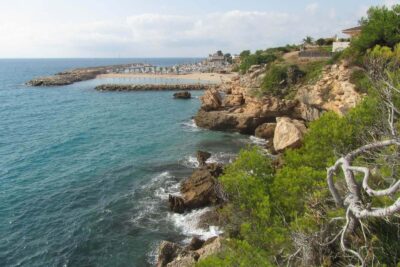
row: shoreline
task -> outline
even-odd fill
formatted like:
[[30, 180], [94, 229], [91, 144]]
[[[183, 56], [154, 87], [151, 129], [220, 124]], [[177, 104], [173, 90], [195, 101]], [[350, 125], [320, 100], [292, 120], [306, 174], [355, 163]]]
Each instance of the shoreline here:
[[234, 73], [225, 74], [215, 73], [207, 73], [193, 72], [195, 73], [181, 74], [164, 74], [142, 73], [110, 73], [97, 75], [95, 79], [110, 78], [154, 78], [156, 79], [161, 78], [168, 79], [191, 80], [197, 80], [200, 82], [209, 82], [219, 84], [229, 81], [238, 74]]

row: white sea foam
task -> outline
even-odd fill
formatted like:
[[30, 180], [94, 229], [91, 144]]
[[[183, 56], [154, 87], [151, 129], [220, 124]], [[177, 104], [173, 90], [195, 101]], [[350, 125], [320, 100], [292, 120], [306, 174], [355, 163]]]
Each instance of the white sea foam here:
[[265, 146], [268, 142], [268, 141], [262, 138], [259, 138], [254, 136], [250, 136], [250, 142], [256, 145], [261, 146]]
[[208, 238], [222, 234], [222, 230], [216, 226], [211, 226], [207, 229], [199, 228], [200, 217], [211, 209], [209, 208], [200, 209], [194, 210], [188, 213], [183, 214], [171, 213], [169, 215], [169, 219], [173, 222], [175, 227], [179, 229], [184, 235], [188, 236], [188, 239], [185, 240], [185, 242], [189, 242], [192, 236], [198, 236], [202, 239], [208, 239]]
[[183, 126], [184, 130], [191, 132], [197, 132], [201, 130], [202, 129], [198, 127], [195, 122], [194, 119], [190, 119], [192, 120], [186, 121], [180, 124]]
[[226, 164], [227, 163], [231, 163], [234, 158], [237, 155], [234, 153], [219, 152], [217, 153], [213, 153], [211, 157], [205, 162], [210, 163], [222, 163]]
[[194, 168], [192, 169], [199, 167], [199, 162], [198, 162], [196, 157], [192, 155], [188, 155], [190, 156], [186, 156], [183, 160], [180, 161], [182, 165], [188, 168]]

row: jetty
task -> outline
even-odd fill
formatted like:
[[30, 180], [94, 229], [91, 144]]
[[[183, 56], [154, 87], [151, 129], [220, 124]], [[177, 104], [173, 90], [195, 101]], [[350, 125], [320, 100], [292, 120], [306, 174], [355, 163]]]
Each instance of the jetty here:
[[159, 68], [150, 64], [138, 63], [134, 63], [132, 64], [125, 64], [95, 67], [79, 68], [74, 69], [58, 73], [54, 75], [36, 78], [25, 83], [30, 86], [59, 86], [72, 84], [76, 82], [94, 79], [99, 75], [103, 74], [114, 73], [154, 73]]
[[95, 90], [102, 91], [181, 91], [202, 90], [206, 90], [215, 86], [216, 85], [210, 84], [204, 84], [198, 83], [200, 84], [106, 84], [100, 85], [95, 87]]

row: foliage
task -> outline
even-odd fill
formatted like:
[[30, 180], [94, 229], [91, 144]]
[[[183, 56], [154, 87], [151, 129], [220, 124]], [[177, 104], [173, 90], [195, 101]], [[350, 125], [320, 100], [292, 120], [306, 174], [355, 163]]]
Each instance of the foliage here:
[[322, 46], [326, 44], [326, 42], [324, 38], [319, 38], [316, 42], [317, 45]]
[[[220, 254], [201, 262], [198, 266], [260, 266], [255, 263], [262, 263], [274, 262], [272, 257], [280, 253], [293, 253], [291, 239], [291, 233], [300, 229], [309, 232], [317, 231], [322, 223], [319, 210], [329, 198], [325, 181], [326, 169], [336, 158], [337, 154], [341, 154], [355, 148], [360, 142], [359, 138], [370, 125], [376, 124], [376, 99], [366, 98], [364, 102], [351, 111], [343, 118], [329, 111], [320, 118], [309, 125], [309, 130], [305, 137], [303, 146], [296, 150], [287, 150], [282, 158], [283, 166], [274, 171], [271, 160], [258, 149], [254, 148], [242, 151], [234, 162], [228, 166], [220, 180], [229, 196], [230, 203], [219, 211], [224, 218], [224, 227], [232, 243], [225, 244], [225, 250]], [[327, 216], [337, 216], [337, 213], [331, 212]]]
[[310, 36], [306, 36], [303, 40], [304, 43], [307, 44], [313, 44], [314, 39]]
[[258, 51], [256, 54], [251, 54], [247, 56], [241, 56], [241, 63], [239, 67], [240, 71], [243, 73], [250, 69], [251, 66], [256, 65], [263, 64], [267, 64], [276, 60], [277, 58], [274, 54], [268, 53], [266, 53]]
[[385, 6], [379, 7], [372, 7], [368, 10], [367, 17], [361, 19], [360, 23], [362, 27], [362, 30], [360, 36], [351, 41], [351, 46], [353, 51], [360, 55], [364, 55], [368, 50], [378, 45], [383, 46], [387, 46], [393, 48], [396, 44], [400, 42], [400, 15], [399, 17], [400, 9], [400, 5], [394, 5], [391, 9]]
[[302, 70], [306, 73], [305, 78], [305, 82], [308, 83], [312, 83], [318, 80], [320, 77], [322, 73], [323, 67], [326, 66], [327, 62], [327, 61], [323, 60], [325, 61], [319, 61], [311, 62], [303, 66]]
[[267, 71], [262, 84], [262, 89], [265, 94], [267, 94], [275, 96], [284, 96], [286, 93], [286, 89], [285, 91], [287, 84], [288, 73], [287, 75], [288, 70], [287, 66], [276, 65], [272, 65]]
[[368, 93], [368, 91], [371, 86], [371, 84], [365, 70], [361, 69], [360, 69], [353, 72], [350, 77], [350, 82], [355, 85], [355, 88], [357, 92], [362, 93]]

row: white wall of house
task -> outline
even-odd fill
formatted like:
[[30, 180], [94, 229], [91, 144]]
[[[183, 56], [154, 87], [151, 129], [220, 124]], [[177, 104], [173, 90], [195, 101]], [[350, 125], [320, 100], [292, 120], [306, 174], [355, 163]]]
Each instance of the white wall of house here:
[[332, 52], [338, 52], [343, 51], [345, 48], [349, 47], [350, 43], [351, 42], [333, 42], [332, 47]]

